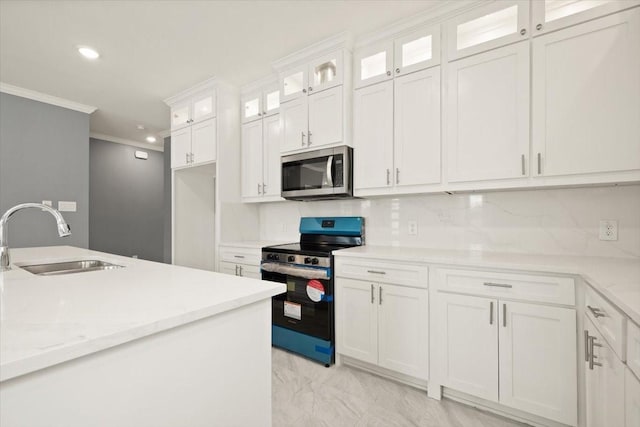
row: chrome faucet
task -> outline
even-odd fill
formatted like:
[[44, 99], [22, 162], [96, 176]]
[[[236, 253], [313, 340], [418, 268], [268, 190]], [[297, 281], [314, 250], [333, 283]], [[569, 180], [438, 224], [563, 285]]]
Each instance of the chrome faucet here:
[[10, 260], [9, 249], [7, 239], [7, 221], [15, 212], [28, 208], [37, 208], [48, 212], [53, 215], [56, 220], [57, 224], [58, 233], [60, 237], [70, 236], [71, 232], [69, 226], [66, 222], [60, 212], [46, 205], [37, 203], [24, 203], [15, 206], [7, 210], [0, 219], [0, 271], [5, 271], [10, 270]]

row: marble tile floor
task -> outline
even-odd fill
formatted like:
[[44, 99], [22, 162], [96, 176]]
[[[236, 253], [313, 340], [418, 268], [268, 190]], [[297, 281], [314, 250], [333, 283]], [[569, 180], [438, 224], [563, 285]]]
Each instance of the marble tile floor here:
[[426, 392], [347, 366], [326, 368], [322, 365], [280, 349], [272, 348], [272, 393], [273, 427], [360, 427], [371, 426], [390, 427], [394, 426], [405, 427], [413, 426], [424, 427], [521, 427], [526, 425], [445, 399], [438, 401], [428, 398]]

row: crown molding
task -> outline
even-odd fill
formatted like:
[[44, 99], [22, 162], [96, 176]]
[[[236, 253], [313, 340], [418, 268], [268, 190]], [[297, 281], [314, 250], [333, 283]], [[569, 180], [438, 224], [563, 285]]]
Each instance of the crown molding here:
[[353, 45], [353, 37], [350, 33], [345, 31], [329, 38], [320, 41], [291, 54], [272, 63], [272, 67], [278, 72], [286, 68], [292, 67], [326, 53], [341, 49], [345, 49], [350, 51]]
[[91, 132], [90, 134], [90, 138], [105, 141], [126, 145], [142, 148], [155, 151], [164, 152], [163, 146], [148, 143], [140, 142], [108, 135]]
[[90, 114], [97, 110], [97, 107], [87, 105], [35, 91], [12, 85], [6, 83], [0, 82], [0, 92], [33, 100], [84, 113]]
[[278, 76], [275, 74], [271, 74], [264, 77], [246, 84], [240, 87], [240, 93], [243, 95], [262, 89], [267, 86], [276, 85], [278, 82]]
[[159, 136], [159, 137], [163, 139], [170, 136], [171, 135], [171, 131], [170, 129], [166, 129], [161, 131], [160, 131], [155, 134]]
[[191, 87], [175, 95], [165, 99], [163, 102], [168, 105], [171, 106], [190, 97], [206, 90], [211, 90], [215, 88], [220, 82], [216, 77], [212, 77]]

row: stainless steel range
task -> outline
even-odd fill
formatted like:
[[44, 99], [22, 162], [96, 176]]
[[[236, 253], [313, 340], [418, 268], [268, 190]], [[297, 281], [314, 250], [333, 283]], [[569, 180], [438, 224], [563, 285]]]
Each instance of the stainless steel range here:
[[334, 323], [334, 268], [332, 251], [364, 244], [364, 217], [305, 217], [300, 220], [300, 243], [263, 247], [261, 270], [263, 279], [287, 284], [287, 292], [273, 297], [272, 320], [272, 341], [273, 345], [302, 355], [330, 366], [334, 361], [335, 330]]

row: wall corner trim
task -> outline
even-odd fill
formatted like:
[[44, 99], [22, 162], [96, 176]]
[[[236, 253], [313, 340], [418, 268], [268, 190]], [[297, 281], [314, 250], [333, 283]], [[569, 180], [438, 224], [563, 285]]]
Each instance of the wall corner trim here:
[[0, 81], [0, 92], [25, 98], [53, 105], [88, 114], [91, 114], [98, 109], [96, 107], [87, 105], [35, 91], [12, 85]]
[[130, 140], [109, 135], [92, 132], [90, 134], [90, 138], [98, 140], [106, 141], [120, 144], [127, 145], [154, 151], [164, 152], [163, 146], [159, 146], [147, 143]]

